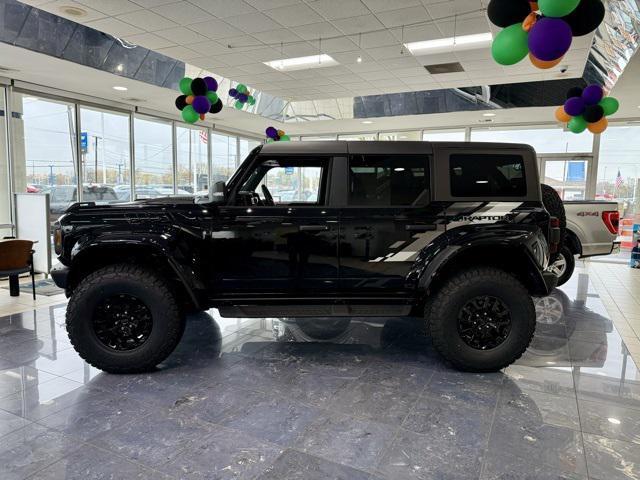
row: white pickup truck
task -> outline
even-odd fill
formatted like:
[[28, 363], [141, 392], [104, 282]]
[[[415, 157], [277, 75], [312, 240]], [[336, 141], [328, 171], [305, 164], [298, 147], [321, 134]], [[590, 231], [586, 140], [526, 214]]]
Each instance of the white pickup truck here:
[[575, 256], [582, 258], [609, 254], [619, 251], [618, 230], [619, 219], [618, 204], [614, 202], [588, 201], [564, 201], [566, 220], [566, 235], [563, 246], [556, 260], [550, 268], [558, 277], [558, 286], [566, 283], [573, 273], [575, 265]]

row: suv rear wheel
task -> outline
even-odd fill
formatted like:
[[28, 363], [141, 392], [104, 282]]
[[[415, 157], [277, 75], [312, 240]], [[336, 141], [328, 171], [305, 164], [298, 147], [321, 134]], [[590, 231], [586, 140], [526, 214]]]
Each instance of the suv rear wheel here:
[[458, 369], [478, 372], [497, 371], [513, 363], [524, 353], [531, 341], [535, 330], [536, 316], [534, 304], [527, 291], [516, 278], [501, 270], [487, 267], [474, 269], [458, 274], [447, 281], [428, 304], [425, 311], [434, 347]]
[[174, 296], [163, 278], [141, 266], [120, 264], [105, 267], [94, 272], [85, 278], [75, 290], [68, 304], [66, 318], [67, 330], [72, 344], [83, 359], [95, 367], [111, 373], [131, 373], [151, 370], [171, 354], [180, 340], [184, 329], [184, 320]]
[[549, 265], [549, 270], [558, 277], [557, 287], [566, 283], [571, 277], [575, 268], [575, 257], [572, 251], [565, 245], [560, 251], [556, 259]]

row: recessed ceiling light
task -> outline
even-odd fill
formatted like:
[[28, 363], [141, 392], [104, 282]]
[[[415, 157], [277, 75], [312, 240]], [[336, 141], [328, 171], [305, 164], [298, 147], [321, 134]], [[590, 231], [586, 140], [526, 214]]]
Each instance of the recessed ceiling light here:
[[373, 124], [374, 122], [370, 120], [366, 120], [361, 122], [363, 123], [361, 124]]
[[362, 63], [362, 57], [360, 56], [358, 56], [356, 60], [357, 62], [358, 63]]
[[122, 64], [118, 64], [116, 68], [116, 69], [118, 72], [122, 72], [124, 69], [124, 65]]
[[291, 71], [332, 66], [338, 65], [338, 62], [330, 56], [326, 54], [320, 54], [309, 56], [292, 58], [269, 61], [270, 62], [262, 62], [266, 65], [280, 71]]
[[128, 89], [127, 87], [121, 86], [114, 86], [112, 87], [114, 90], [121, 91], [127, 91]]
[[454, 51], [471, 50], [487, 46], [492, 42], [493, 38], [490, 32], [485, 33], [459, 36], [423, 41], [412, 42], [404, 44], [409, 51], [415, 55], [420, 55], [430, 53], [440, 53]]
[[483, 113], [483, 116], [486, 117], [493, 117], [497, 115], [494, 113]]
[[69, 16], [76, 17], [82, 17], [87, 15], [87, 11], [77, 6], [73, 5], [64, 5], [59, 7], [59, 11], [64, 14]]
[[621, 423], [622, 422], [618, 419], [613, 417], [609, 417], [608, 420], [611, 423], [615, 425], [620, 425]]

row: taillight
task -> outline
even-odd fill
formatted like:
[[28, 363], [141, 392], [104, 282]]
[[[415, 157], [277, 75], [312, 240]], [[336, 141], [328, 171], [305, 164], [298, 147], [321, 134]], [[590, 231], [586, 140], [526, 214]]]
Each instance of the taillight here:
[[62, 253], [62, 233], [60, 228], [56, 228], [54, 231], [54, 249], [56, 254], [59, 255]]
[[558, 251], [559, 247], [561, 233], [560, 228], [560, 220], [556, 217], [551, 216], [549, 220], [550, 232], [548, 241], [549, 245], [549, 249], [551, 253], [555, 253]]
[[614, 234], [618, 234], [619, 224], [619, 213], [616, 209], [616, 211], [606, 211], [602, 212], [602, 219], [610, 233]]

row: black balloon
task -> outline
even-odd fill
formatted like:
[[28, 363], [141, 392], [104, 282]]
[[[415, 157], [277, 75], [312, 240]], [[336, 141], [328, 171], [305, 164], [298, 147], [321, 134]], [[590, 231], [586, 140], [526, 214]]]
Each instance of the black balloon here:
[[187, 96], [185, 95], [181, 95], [176, 98], [175, 103], [176, 107], [181, 111], [185, 108], [187, 104], [186, 101]]
[[603, 4], [600, 0], [581, 0], [577, 7], [570, 13], [566, 16], [561, 18], [568, 23], [571, 28], [573, 36], [582, 36], [591, 32], [597, 28], [604, 19], [605, 12], [605, 8]]
[[495, 25], [504, 28], [514, 24], [523, 22], [524, 20], [531, 11], [529, 0], [491, 0], [487, 9], [487, 14], [491, 22]]
[[206, 83], [204, 79], [200, 78], [196, 78], [192, 81], [191, 85], [191, 89], [193, 93], [193, 95], [198, 96], [203, 96], [207, 94], [208, 88]]
[[604, 110], [600, 105], [596, 104], [597, 105], [587, 105], [583, 113], [583, 118], [589, 123], [594, 123], [599, 121], [604, 115]]
[[223, 104], [221, 100], [219, 98], [218, 101], [210, 107], [209, 113], [214, 114], [218, 113], [222, 110], [223, 106]]
[[571, 87], [567, 92], [566, 98], [568, 99], [574, 97], [581, 97], [583, 90], [582, 88], [578, 87]]

